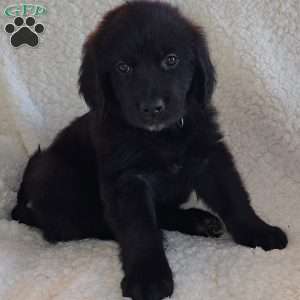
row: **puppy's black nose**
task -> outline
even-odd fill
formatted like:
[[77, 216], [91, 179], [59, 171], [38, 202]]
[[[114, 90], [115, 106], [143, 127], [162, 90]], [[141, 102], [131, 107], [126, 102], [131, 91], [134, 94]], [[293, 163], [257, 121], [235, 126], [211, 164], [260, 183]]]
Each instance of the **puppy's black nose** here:
[[158, 115], [164, 111], [165, 109], [165, 104], [163, 100], [164, 99], [159, 98], [155, 100], [150, 102], [143, 102], [141, 103], [139, 108], [141, 113], [145, 115]]

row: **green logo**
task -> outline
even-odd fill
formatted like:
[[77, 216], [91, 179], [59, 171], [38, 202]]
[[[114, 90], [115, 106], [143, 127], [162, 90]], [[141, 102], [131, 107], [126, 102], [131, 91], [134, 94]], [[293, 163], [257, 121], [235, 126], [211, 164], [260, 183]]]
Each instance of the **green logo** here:
[[23, 45], [27, 45], [31, 47], [35, 47], [39, 45], [40, 36], [45, 30], [45, 26], [41, 23], [36, 21], [36, 17], [44, 16], [47, 12], [46, 7], [38, 4], [26, 4], [24, 0], [22, 3], [14, 5], [7, 6], [4, 10], [4, 15], [8, 17], [14, 18], [10, 23], [6, 24], [4, 30], [9, 34], [10, 38], [11, 45], [16, 48]]
[[33, 4], [19, 3], [21, 4], [11, 5], [9, 6], [4, 9], [4, 15], [8, 17], [20, 17], [18, 16], [24, 17], [29, 16], [29, 15], [37, 17], [41, 16], [46, 15], [47, 11], [46, 7], [37, 4]]

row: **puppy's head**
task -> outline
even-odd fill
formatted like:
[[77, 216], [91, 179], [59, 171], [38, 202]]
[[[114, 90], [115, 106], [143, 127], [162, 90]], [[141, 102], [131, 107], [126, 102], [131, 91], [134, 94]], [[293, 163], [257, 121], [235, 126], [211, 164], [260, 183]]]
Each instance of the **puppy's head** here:
[[133, 126], [153, 131], [158, 131], [171, 126], [185, 115], [191, 102], [196, 101], [204, 107], [210, 101], [215, 82], [215, 72], [209, 56], [207, 45], [202, 31], [181, 15], [177, 9], [165, 3], [142, 1], [133, 1], [120, 6], [107, 14], [96, 30], [88, 38], [84, 46], [82, 63], [79, 77], [80, 92], [91, 109], [107, 110], [120, 117]]

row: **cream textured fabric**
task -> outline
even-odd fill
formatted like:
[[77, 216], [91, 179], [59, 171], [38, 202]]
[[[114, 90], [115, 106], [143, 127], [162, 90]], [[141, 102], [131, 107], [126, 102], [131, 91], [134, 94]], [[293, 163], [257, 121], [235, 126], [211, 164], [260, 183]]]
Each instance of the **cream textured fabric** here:
[[[212, 55], [218, 74], [218, 86], [213, 99], [220, 112], [220, 122], [258, 213], [271, 223], [282, 226], [288, 233], [290, 241], [287, 250], [267, 252], [258, 249], [248, 249], [237, 245], [227, 236], [217, 240], [186, 236], [176, 233], [167, 233], [167, 252], [175, 277], [176, 288], [172, 299], [181, 300], [242, 300], [300, 300], [300, 0], [178, 0], [173, 2], [206, 30]], [[77, 93], [77, 77], [83, 40], [105, 12], [120, 1], [43, 0], [38, 2], [47, 5], [48, 14], [38, 19], [46, 27], [37, 50], [27, 47], [15, 49], [10, 46], [9, 37], [2, 29], [11, 19], [1, 15], [0, 50], [0, 299], [5, 300], [71, 300], [121, 299], [119, 284], [122, 274], [118, 257], [118, 246], [114, 243], [91, 240], [51, 245], [43, 241], [39, 232], [9, 220], [9, 212], [14, 204], [22, 170], [29, 154], [40, 144], [45, 148], [60, 128], [69, 123], [72, 118], [85, 112], [86, 108]], [[17, 1], [1, 0], [0, 9]]]

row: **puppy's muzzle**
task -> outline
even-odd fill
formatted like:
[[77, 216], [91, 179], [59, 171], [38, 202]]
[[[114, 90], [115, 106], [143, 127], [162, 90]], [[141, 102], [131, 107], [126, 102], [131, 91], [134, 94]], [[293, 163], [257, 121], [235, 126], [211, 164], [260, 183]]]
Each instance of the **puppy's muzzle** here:
[[164, 112], [166, 108], [166, 106], [164, 101], [162, 98], [158, 98], [156, 99], [151, 101], [147, 101], [141, 102], [139, 106], [139, 110], [142, 115], [143, 119], [147, 120], [148, 121], [158, 119]]

